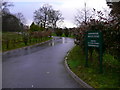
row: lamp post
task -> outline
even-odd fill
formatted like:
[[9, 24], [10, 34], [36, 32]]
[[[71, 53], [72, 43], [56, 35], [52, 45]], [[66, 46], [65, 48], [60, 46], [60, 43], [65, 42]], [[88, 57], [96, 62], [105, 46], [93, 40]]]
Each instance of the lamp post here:
[[85, 25], [87, 21], [87, 11], [86, 0], [84, 0], [84, 5], [85, 9], [84, 13], [85, 11], [85, 18], [84, 16], [85, 20], [84, 23], [85, 21]]

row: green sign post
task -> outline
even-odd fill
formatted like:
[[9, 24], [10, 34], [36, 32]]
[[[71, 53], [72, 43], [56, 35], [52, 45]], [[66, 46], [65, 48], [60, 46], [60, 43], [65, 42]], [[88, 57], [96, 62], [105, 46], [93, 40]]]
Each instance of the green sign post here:
[[90, 47], [99, 48], [99, 52], [100, 56], [99, 60], [100, 64], [100, 72], [102, 73], [103, 72], [102, 63], [102, 59], [103, 55], [102, 50], [102, 33], [99, 31], [87, 31], [85, 37], [85, 42], [86, 56], [86, 62], [85, 66], [88, 67], [88, 47]]

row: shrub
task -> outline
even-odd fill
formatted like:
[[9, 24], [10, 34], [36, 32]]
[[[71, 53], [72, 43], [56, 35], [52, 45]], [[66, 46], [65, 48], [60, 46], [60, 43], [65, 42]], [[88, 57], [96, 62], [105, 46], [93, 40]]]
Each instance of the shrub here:
[[63, 33], [62, 29], [58, 28], [58, 30], [57, 28], [55, 32], [57, 36], [62, 36]]
[[67, 38], [69, 35], [69, 31], [66, 27], [66, 29], [64, 29], [64, 33]]

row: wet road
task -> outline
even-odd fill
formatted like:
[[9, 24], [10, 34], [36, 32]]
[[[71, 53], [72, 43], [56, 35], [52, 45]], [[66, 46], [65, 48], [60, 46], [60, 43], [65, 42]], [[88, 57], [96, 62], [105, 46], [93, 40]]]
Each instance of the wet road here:
[[73, 39], [67, 38], [61, 38], [55, 37], [54, 39], [44, 44], [38, 46], [34, 48], [31, 48], [14, 53], [14, 52], [10, 54], [5, 56], [4, 54], [3, 59], [3, 79], [2, 84], [3, 82], [3, 88], [80, 88], [80, 86], [68, 73], [65, 69], [64, 64], [64, 57], [67, 53], [74, 45]]

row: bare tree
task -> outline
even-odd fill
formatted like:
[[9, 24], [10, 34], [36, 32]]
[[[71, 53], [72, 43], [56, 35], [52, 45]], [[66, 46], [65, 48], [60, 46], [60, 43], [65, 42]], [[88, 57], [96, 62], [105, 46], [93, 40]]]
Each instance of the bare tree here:
[[56, 28], [57, 24], [56, 26], [57, 22], [60, 22], [61, 21], [65, 18], [63, 18], [61, 13], [59, 12], [61, 11], [56, 10], [52, 10], [50, 11], [48, 17], [49, 15], [49, 22], [53, 28]]
[[75, 21], [78, 26], [82, 24], [81, 23], [85, 22], [83, 23], [87, 24], [86, 23], [89, 19], [91, 17], [90, 12], [91, 11], [87, 9], [86, 4], [85, 2], [84, 5], [85, 6], [82, 10], [78, 10], [78, 12], [76, 16], [75, 17]]
[[62, 15], [60, 12], [61, 11], [55, 10], [53, 9], [51, 5], [45, 4], [44, 5], [34, 12], [34, 19], [35, 23], [36, 23], [42, 27], [43, 25], [44, 28], [49, 27], [56, 28], [56, 25], [57, 21], [63, 20]]
[[26, 24], [26, 20], [23, 14], [19, 12], [20, 13], [15, 14], [15, 15], [18, 19], [20, 23], [25, 24]]
[[34, 12], [34, 21], [39, 25], [44, 26], [44, 29], [48, 23], [48, 15], [49, 11], [53, 10], [52, 9], [52, 6], [48, 5], [49, 4], [44, 4], [43, 6]]

